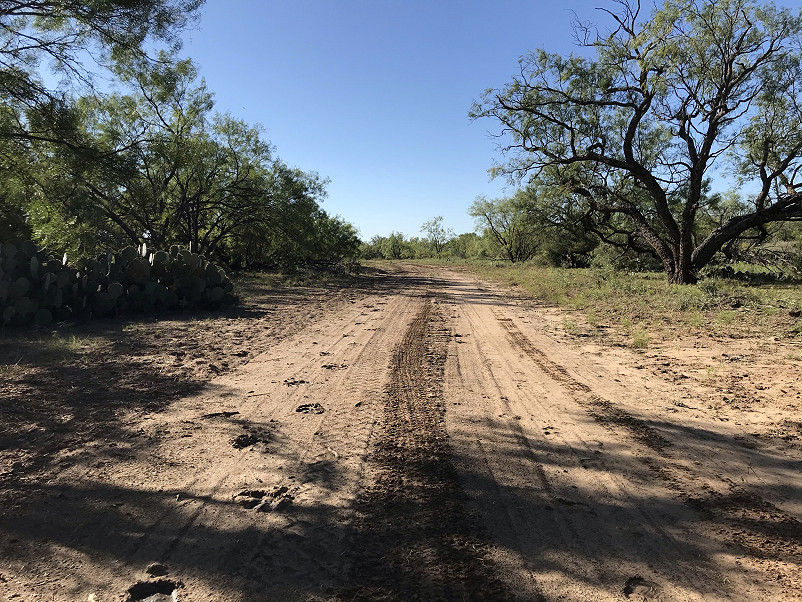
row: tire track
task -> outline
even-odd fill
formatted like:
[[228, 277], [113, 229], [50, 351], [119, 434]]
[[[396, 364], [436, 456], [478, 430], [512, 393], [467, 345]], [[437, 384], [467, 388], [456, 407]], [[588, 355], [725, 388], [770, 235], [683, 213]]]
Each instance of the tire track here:
[[632, 416], [594, 393], [590, 387], [574, 379], [564, 367], [552, 361], [519, 330], [512, 319], [503, 317], [497, 312], [493, 312], [496, 318], [506, 331], [512, 343], [536, 363], [541, 370], [576, 394], [575, 399], [590, 408], [592, 417], [599, 422], [606, 425], [623, 427], [638, 441], [661, 455], [666, 455], [666, 450], [672, 446], [671, 442], [643, 421]]
[[428, 296], [393, 355], [390, 378], [385, 397], [383, 420], [378, 429], [369, 464], [370, 485], [360, 497], [357, 507], [358, 515], [352, 539], [352, 548], [359, 551], [352, 560], [352, 569], [345, 585], [334, 595], [337, 600], [507, 600], [513, 597], [483, 561], [487, 547], [479, 537], [475, 519], [465, 511], [463, 496], [453, 464], [445, 424], [442, 383], [450, 332], [446, 319]]
[[[488, 318], [499, 314], [468, 296], [458, 308], [464, 319], [455, 357], [448, 380], [458, 388], [449, 399], [479, 397], [484, 401], [464, 404], [476, 408], [463, 411], [463, 420], [451, 426], [464, 450], [463, 471], [480, 510], [490, 522], [497, 544], [497, 564], [518, 587], [544, 599], [590, 599], [578, 583], [606, 588], [623, 588], [629, 578], [643, 573], [643, 566], [678, 565], [663, 573], [662, 583], [696, 581], [704, 588], [711, 566], [694, 552], [694, 564], [680, 560], [694, 549], [676, 539], [676, 526], [665, 529], [662, 514], [639, 501], [636, 478], [649, 478], [648, 471], [610, 455], [597, 441], [603, 422], [593, 431], [582, 417], [588, 408], [575, 399], [587, 391], [556, 364], [543, 357], [547, 369], [531, 373], [529, 353], [511, 357], [505, 349], [518, 350], [507, 329], [494, 326], [505, 322]], [[638, 539], [623, 542], [616, 532], [620, 525], [637, 525]], [[702, 600], [690, 588], [681, 599]], [[667, 591], [684, 591], [671, 585]]]
[[[570, 392], [575, 401], [582, 405], [593, 419], [607, 427], [622, 426], [632, 439], [657, 453], [657, 458], [639, 454], [636, 458], [671, 490], [678, 501], [697, 514], [698, 529], [724, 537], [726, 548], [740, 548], [741, 554], [754, 557], [759, 565], [775, 561], [773, 572], [779, 585], [793, 581], [793, 567], [802, 563], [802, 527], [797, 519], [734, 480], [723, 476], [731, 471], [729, 466], [716, 462], [719, 484], [701, 478], [683, 463], [683, 451], [644, 421], [631, 415], [607, 400], [594, 393], [590, 387], [572, 377], [565, 368], [551, 360], [526, 337], [511, 320], [496, 310], [492, 313], [504, 328], [511, 343], [533, 361], [543, 372]], [[731, 571], [740, 569], [741, 563], [735, 558], [735, 567], [720, 564], [718, 570], [728, 571], [715, 578], [720, 592], [728, 592], [734, 599], [741, 599], [744, 591], [752, 592], [747, 598], [755, 594], [753, 577], [746, 573], [737, 576]], [[726, 489], [723, 493], [714, 489], [722, 486]], [[653, 517], [654, 526], [660, 527]]]
[[[234, 470], [246, 472], [259, 480], [238, 484], [236, 471], [221, 474], [215, 488], [229, 491], [265, 489], [262, 479], [280, 464], [283, 478], [267, 482], [268, 490], [287, 488], [293, 497], [288, 509], [272, 514], [245, 514], [253, 527], [239, 533], [236, 544], [228, 548], [221, 566], [228, 579], [237, 582], [236, 591], [247, 593], [247, 600], [286, 600], [323, 593], [340, 579], [346, 554], [345, 535], [353, 515], [353, 501], [364, 471], [364, 458], [381, 408], [391, 350], [400, 333], [392, 326], [407, 319], [414, 306], [408, 296], [397, 294], [356, 308], [346, 316], [315, 330], [303, 345], [309, 349], [304, 359], [272, 374], [270, 383], [248, 380], [238, 383], [239, 388], [256, 390], [238, 406], [241, 422], [276, 423], [275, 452], [268, 458], [250, 457]], [[230, 502], [226, 507], [207, 505], [193, 513], [192, 522], [199, 518], [199, 526], [209, 521], [225, 524], [227, 514], [245, 512]], [[163, 557], [191, 558], [196, 541], [188, 524]], [[274, 360], [289, 356], [279, 348], [262, 362], [251, 362], [252, 377], [267, 373]], [[322, 414], [301, 414], [295, 409], [304, 403], [320, 405]], [[384, 307], [365, 320], [363, 309], [375, 309], [374, 304]], [[265, 471], [260, 464], [266, 462], [275, 468]], [[287, 345], [298, 346], [298, 342], [289, 341]]]

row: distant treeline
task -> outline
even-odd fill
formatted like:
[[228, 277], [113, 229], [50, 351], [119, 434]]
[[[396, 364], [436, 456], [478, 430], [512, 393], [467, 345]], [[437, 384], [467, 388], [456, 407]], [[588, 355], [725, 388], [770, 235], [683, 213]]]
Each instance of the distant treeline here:
[[[627, 246], [625, 237], [615, 241], [600, 234], [594, 222], [588, 219], [586, 207], [568, 197], [556, 200], [533, 187], [518, 190], [512, 197], [496, 199], [477, 198], [468, 211], [476, 222], [476, 231], [457, 235], [451, 230], [443, 227], [443, 218], [439, 216], [423, 224], [420, 230], [423, 236], [406, 236], [396, 231], [385, 236], [375, 236], [361, 245], [361, 256], [365, 259], [431, 259], [503, 260], [515, 263], [528, 262], [561, 267], [586, 267], [600, 265], [631, 271], [660, 270], [664, 268], [659, 257], [649, 249], [636, 245]], [[737, 277], [740, 269], [755, 274], [771, 273], [778, 278], [799, 278], [802, 271], [802, 223], [784, 222], [757, 236], [736, 238], [723, 247], [700, 275]], [[706, 221], [700, 220], [700, 235], [714, 223], [712, 217]]]

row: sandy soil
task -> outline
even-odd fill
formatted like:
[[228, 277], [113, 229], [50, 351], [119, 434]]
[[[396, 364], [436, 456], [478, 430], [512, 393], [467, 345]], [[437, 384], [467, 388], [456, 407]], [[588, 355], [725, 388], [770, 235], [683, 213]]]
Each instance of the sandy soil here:
[[250, 291], [245, 304], [227, 313], [156, 322], [98, 324], [57, 346], [46, 335], [5, 335], [0, 341], [0, 595], [9, 600], [105, 601], [466, 600], [802, 600], [802, 346], [795, 342], [751, 338], [678, 340], [639, 351], [565, 334], [560, 311], [462, 274], [427, 267], [394, 265], [350, 285]]

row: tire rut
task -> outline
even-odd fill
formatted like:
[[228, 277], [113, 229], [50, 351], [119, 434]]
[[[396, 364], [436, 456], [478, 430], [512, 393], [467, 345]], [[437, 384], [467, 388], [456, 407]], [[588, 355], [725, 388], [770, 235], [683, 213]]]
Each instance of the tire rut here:
[[[469, 410], [452, 428], [464, 457], [462, 469], [472, 497], [479, 499], [478, 509], [490, 524], [496, 544], [498, 566], [519, 589], [529, 591], [529, 599], [580, 599], [576, 581], [624, 586], [627, 577], [638, 573], [640, 557], [656, 561], [681, 558], [681, 546], [661, 525], [659, 513], [639, 504], [629, 477], [648, 476], [647, 471], [634, 469], [634, 465], [610, 467], [611, 454], [599, 447], [592, 429], [588, 430], [572, 407], [588, 412], [588, 405], [581, 402], [588, 388], [571, 378], [565, 369], [547, 358], [527, 340], [529, 350], [541, 356], [547, 368], [536, 371], [557, 383], [557, 388], [525, 371], [532, 354], [505, 360], [500, 346], [505, 337], [512, 351], [521, 347], [509, 335], [509, 328], [499, 328], [493, 324], [505, 325], [495, 310], [481, 312], [469, 301], [461, 305], [462, 327], [474, 343], [457, 347], [460, 351], [451, 367], [452, 375], [486, 407], [484, 415]], [[614, 524], [637, 524], [649, 536], [641, 541], [620, 542], [616, 537]], [[576, 580], [558, 578], [546, 568], [556, 562]], [[584, 484], [579, 490], [574, 487], [577, 468], [582, 474]], [[461, 391], [446, 397], [462, 406]], [[683, 567], [686, 579], [697, 572], [689, 565]], [[631, 547], [642, 547], [641, 553], [629, 553]], [[606, 560], [612, 556], [620, 560], [612, 563]], [[460, 359], [468, 360], [464, 368], [460, 366]], [[541, 430], [532, 423], [548, 425]], [[596, 420], [600, 428], [609, 426]]]
[[383, 421], [377, 426], [377, 437], [368, 466], [370, 484], [359, 498], [351, 548], [359, 551], [352, 559], [352, 567], [345, 586], [332, 598], [340, 600], [505, 600], [513, 598], [503, 584], [483, 562], [487, 549], [475, 518], [466, 511], [446, 432], [442, 384], [450, 332], [445, 318], [429, 296], [393, 355], [390, 379], [385, 396]]

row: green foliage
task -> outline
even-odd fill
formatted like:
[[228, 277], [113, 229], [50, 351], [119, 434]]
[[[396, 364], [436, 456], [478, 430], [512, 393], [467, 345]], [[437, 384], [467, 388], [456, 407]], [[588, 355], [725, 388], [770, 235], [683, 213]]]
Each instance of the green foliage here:
[[401, 259], [410, 259], [416, 257], [412, 245], [404, 239], [403, 234], [398, 232], [394, 232], [381, 241], [381, 253], [384, 258], [396, 260]]
[[531, 187], [517, 191], [513, 197], [493, 200], [478, 197], [468, 212], [476, 221], [477, 230], [483, 231], [485, 238], [490, 239], [497, 252], [512, 262], [528, 261], [540, 255], [546, 263], [571, 267], [587, 265], [590, 251], [598, 244], [597, 240], [586, 231], [580, 218], [574, 212], [570, 199], [558, 198], [552, 191]]
[[15, 119], [0, 119], [0, 139], [19, 141], [46, 139], [59, 143], [69, 154], [77, 155], [89, 149], [76, 127], [74, 105], [63, 90], [47, 88], [38, 72], [43, 63], [61, 75], [66, 87], [92, 89], [93, 68], [84, 66], [84, 61], [93, 61], [95, 67], [119, 63], [146, 56], [143, 47], [147, 42], [158, 41], [166, 42], [176, 48], [180, 46], [180, 31], [191, 19], [203, 0], [116, 0], [60, 1], [33, 0], [26, 2], [4, 2], [0, 11], [0, 102], [7, 114], [15, 114]]
[[87, 320], [96, 317], [115, 315], [120, 312], [154, 312], [183, 308], [198, 308], [213, 309], [236, 302], [232, 285], [225, 272], [202, 257], [183, 248], [173, 247], [169, 253], [161, 251], [151, 252], [144, 243], [141, 248], [127, 247], [116, 253], [110, 252], [95, 259], [81, 259], [72, 266], [42, 250], [30, 242], [11, 241], [0, 244], [0, 313], [3, 325], [28, 325], [45, 326], [55, 321]]
[[425, 222], [421, 227], [421, 231], [427, 235], [426, 241], [431, 247], [435, 256], [439, 257], [450, 240], [455, 236], [451, 229], [445, 229], [443, 226], [443, 216], [438, 216]]
[[382, 253], [382, 248], [383, 237], [376, 235], [366, 242], [361, 242], [359, 253], [361, 258], [366, 260], [381, 259], [385, 259]]
[[[157, 64], [140, 58], [116, 66], [115, 72], [129, 88], [129, 94], [91, 95], [74, 103], [73, 124], [93, 153], [66, 152], [62, 144], [46, 140], [29, 141], [24, 148], [25, 158], [0, 176], [0, 193], [5, 185], [21, 202], [23, 224], [16, 225], [10, 235], [29, 235], [48, 248], [68, 251], [72, 255], [94, 255], [97, 249], [149, 243], [163, 249], [177, 244], [231, 266], [248, 269], [275, 268], [290, 270], [306, 265], [332, 266], [354, 260], [358, 241], [351, 226], [338, 218], [330, 218], [318, 205], [324, 199], [326, 182], [316, 174], [290, 168], [274, 156], [274, 149], [263, 137], [262, 130], [228, 116], [213, 113], [213, 98], [190, 60], [176, 61], [169, 54], [161, 54]], [[7, 155], [20, 158], [21, 148]]]
[[[650, 252], [660, 259], [671, 283], [691, 283], [718, 252], [737, 239], [766, 239], [767, 225], [802, 218], [797, 179], [802, 162], [802, 107], [798, 102], [802, 77], [802, 15], [768, 4], [759, 4], [751, 0], [667, 0], [648, 16], [640, 14], [640, 2], [618, 1], [611, 35], [592, 37], [590, 28], [576, 32], [596, 56], [563, 56], [540, 50], [521, 59], [521, 75], [500, 90], [489, 90], [471, 112], [472, 118], [487, 117], [499, 121], [510, 161], [493, 169], [517, 182], [526, 177], [539, 192], [550, 191], [552, 207], [569, 200], [584, 217], [586, 226], [608, 244], [639, 253]], [[711, 171], [728, 159], [742, 189], [753, 190], [750, 199], [711, 190]]]
[[[53, 2], [35, 1], [4, 4], [0, 10], [0, 239], [32, 238], [47, 248], [68, 252], [72, 256], [93, 256], [100, 249], [148, 243], [164, 249], [177, 244], [229, 265], [247, 268], [339, 264], [354, 260], [358, 242], [352, 227], [338, 218], [330, 218], [317, 204], [324, 198], [326, 181], [315, 174], [289, 168], [276, 158], [262, 131], [230, 116], [213, 113], [213, 97], [190, 60], [175, 60], [182, 30], [204, 0], [102, 0]], [[99, 65], [117, 78], [120, 92], [102, 96], [92, 84], [93, 73]], [[59, 88], [47, 89], [39, 72], [46, 62], [64, 77]], [[142, 49], [155, 41], [167, 42], [170, 50], [153, 58]], [[99, 296], [98, 308], [106, 308], [111, 300]], [[141, 268], [132, 268], [132, 274], [141, 279]]]
[[447, 248], [448, 256], [460, 259], [488, 259], [491, 255], [491, 249], [492, 243], [485, 236], [480, 236], [474, 232], [460, 234], [452, 238], [449, 242]]
[[360, 250], [360, 242], [355, 227], [338, 217], [331, 217], [321, 210], [316, 219], [314, 225], [314, 235], [310, 245], [310, 250], [305, 259], [305, 263], [312, 265], [331, 267], [336, 265], [353, 264], [358, 259]]
[[522, 192], [513, 197], [505, 199], [489, 200], [482, 197], [477, 198], [469, 210], [469, 214], [476, 220], [477, 229], [483, 231], [496, 242], [506, 258], [513, 262], [527, 261], [535, 256], [542, 242], [541, 229], [542, 223], [537, 219], [531, 197]]

